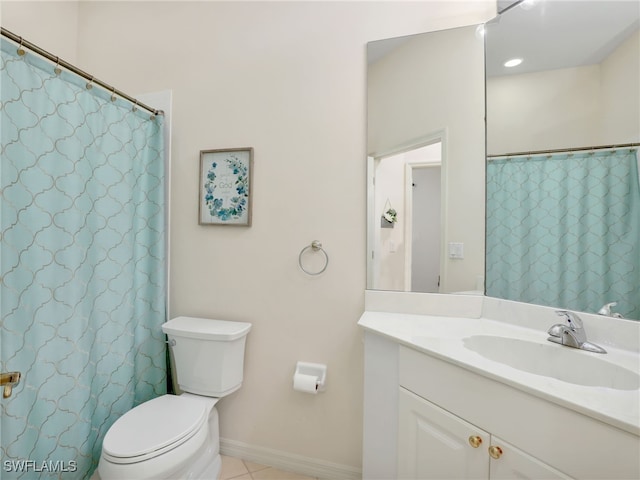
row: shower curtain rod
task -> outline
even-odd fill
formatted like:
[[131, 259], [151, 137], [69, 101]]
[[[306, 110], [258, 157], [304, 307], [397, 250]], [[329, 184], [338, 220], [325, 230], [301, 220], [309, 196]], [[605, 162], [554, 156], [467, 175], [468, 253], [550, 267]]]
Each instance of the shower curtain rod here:
[[539, 151], [519, 152], [504, 154], [487, 155], [488, 160], [500, 158], [522, 156], [529, 156], [559, 153], [567, 153], [585, 151], [600, 150], [624, 148], [640, 147], [640, 143], [629, 143], [625, 144], [619, 144], [598, 146], [586, 147], [582, 147], [561, 149], [543, 150]]
[[110, 85], [109, 85], [69, 63], [30, 42], [0, 26], [2, 36], [7, 38], [14, 42], [19, 44], [18, 49], [23, 47], [28, 49], [56, 64], [56, 66], [64, 67], [66, 69], [89, 81], [89, 84], [95, 84], [100, 86], [111, 93], [125, 99], [134, 104], [134, 108], [138, 107], [146, 110], [155, 115], [164, 115], [164, 112], [150, 107]]

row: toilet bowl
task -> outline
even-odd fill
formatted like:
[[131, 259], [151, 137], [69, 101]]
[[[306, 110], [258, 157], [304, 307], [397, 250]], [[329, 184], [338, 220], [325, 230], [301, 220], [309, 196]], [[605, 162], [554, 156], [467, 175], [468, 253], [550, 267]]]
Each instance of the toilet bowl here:
[[114, 423], [105, 436], [98, 468], [99, 478], [103, 480], [188, 478], [193, 479], [217, 479], [220, 473], [218, 413], [215, 406], [219, 399], [240, 388], [243, 378], [244, 344], [252, 324], [241, 322], [233, 322], [186, 317], [179, 317], [164, 324], [163, 331], [167, 333], [173, 354], [178, 385], [185, 392], [180, 395], [163, 395], [137, 406], [122, 416]]

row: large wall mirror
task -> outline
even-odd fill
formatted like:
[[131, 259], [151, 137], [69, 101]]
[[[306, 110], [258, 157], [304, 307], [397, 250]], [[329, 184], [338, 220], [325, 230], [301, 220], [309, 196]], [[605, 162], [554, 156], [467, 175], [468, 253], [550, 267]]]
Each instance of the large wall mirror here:
[[486, 25], [487, 183], [486, 295], [550, 306], [640, 319], [640, 185], [637, 149], [640, 138], [640, 3], [636, 1], [527, 1], [514, 5]]
[[484, 183], [485, 161], [484, 47], [482, 35], [477, 26], [471, 26], [368, 43], [368, 108], [367, 143], [369, 180], [368, 193], [368, 289], [438, 293], [465, 292], [482, 294], [484, 269]]

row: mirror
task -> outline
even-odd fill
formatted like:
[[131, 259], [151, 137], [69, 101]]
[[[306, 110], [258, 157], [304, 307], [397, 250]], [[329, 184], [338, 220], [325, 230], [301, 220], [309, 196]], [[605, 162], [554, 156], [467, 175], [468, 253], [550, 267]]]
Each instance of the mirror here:
[[453, 292], [483, 293], [484, 257], [484, 175], [485, 165], [484, 44], [477, 25], [368, 43], [367, 97], [368, 204], [368, 289], [448, 293]]
[[[511, 7], [486, 25], [487, 185], [486, 294], [490, 296], [587, 312], [598, 312], [604, 304], [618, 303], [602, 313], [640, 319], [640, 193], [637, 152], [640, 135], [640, 3], [633, 1], [534, 1], [528, 0]], [[507, 60], [521, 58], [521, 64], [509, 68], [504, 65]]]

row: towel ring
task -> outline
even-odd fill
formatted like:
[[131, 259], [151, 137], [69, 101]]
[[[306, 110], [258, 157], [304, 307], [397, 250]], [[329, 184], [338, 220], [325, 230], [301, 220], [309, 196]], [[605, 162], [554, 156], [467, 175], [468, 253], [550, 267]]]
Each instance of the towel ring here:
[[[302, 271], [307, 274], [315, 276], [320, 274], [324, 272], [328, 266], [329, 260], [328, 254], [326, 252], [322, 247], [321, 241], [315, 240], [310, 244], [302, 249], [299, 255], [299, 265]], [[303, 266], [302, 259], [303, 255], [310, 249], [314, 252], [320, 252], [324, 255], [325, 259], [323, 268], [316, 272], [312, 272], [308, 270]]]

